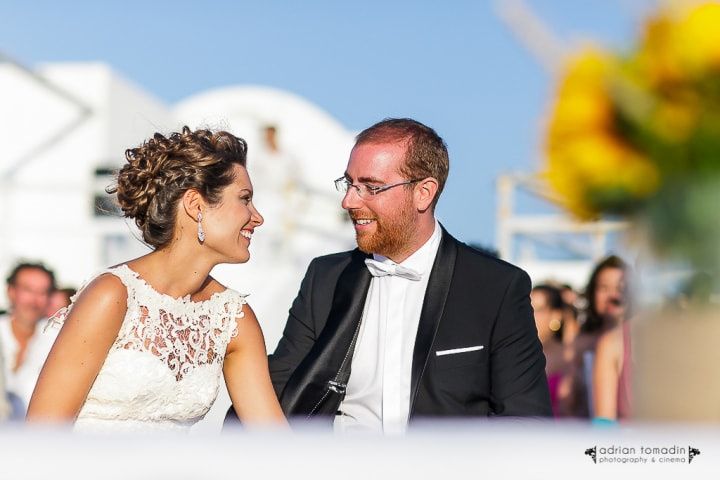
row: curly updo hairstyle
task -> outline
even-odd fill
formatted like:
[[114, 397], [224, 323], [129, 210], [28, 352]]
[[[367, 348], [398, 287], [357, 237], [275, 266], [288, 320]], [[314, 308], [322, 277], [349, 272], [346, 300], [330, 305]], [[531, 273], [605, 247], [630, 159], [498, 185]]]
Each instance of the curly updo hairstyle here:
[[117, 201], [126, 218], [133, 218], [142, 233], [144, 241], [157, 249], [167, 245], [173, 237], [176, 214], [181, 197], [189, 189], [196, 189], [211, 206], [220, 202], [222, 189], [234, 181], [234, 165], [246, 166], [247, 145], [245, 141], [227, 132], [202, 129], [191, 131], [186, 125], [181, 131], [173, 133], [166, 137], [158, 133], [138, 147], [125, 150], [125, 155], [127, 162], [118, 172], [116, 185], [108, 188], [108, 193], [117, 195]]

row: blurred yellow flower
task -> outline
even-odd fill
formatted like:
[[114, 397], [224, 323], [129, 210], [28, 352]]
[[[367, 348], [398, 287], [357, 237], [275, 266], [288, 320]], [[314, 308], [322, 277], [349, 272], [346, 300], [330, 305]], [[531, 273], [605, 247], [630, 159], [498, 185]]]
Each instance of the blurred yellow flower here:
[[[612, 210], [614, 204], [623, 201], [636, 201], [647, 197], [657, 189], [659, 182], [659, 175], [656, 167], [649, 161], [608, 134], [598, 133], [578, 136], [548, 151], [548, 168], [544, 175], [551, 186], [560, 196], [560, 202], [575, 215], [583, 219], [596, 218], [603, 209]], [[602, 192], [611, 192], [611, 198]]]
[[651, 86], [671, 85], [684, 82], [713, 70], [720, 70], [720, 2], [709, 2], [698, 5], [693, 2], [679, 2], [674, 9], [664, 10], [647, 22], [637, 55], [637, 62], [646, 74]]
[[664, 12], [656, 17], [649, 20], [646, 25], [639, 49], [634, 60], [645, 77], [647, 83], [652, 87], [677, 84], [683, 82], [687, 74], [682, 67], [676, 53], [675, 40], [673, 32], [673, 23], [667, 13]]
[[711, 70], [720, 70], [720, 2], [709, 2], [694, 8], [688, 9], [678, 22], [675, 31], [674, 45], [683, 68], [687, 68], [692, 74], [697, 75], [703, 74]]
[[699, 119], [700, 107], [698, 98], [688, 94], [685, 98], [677, 98], [669, 100], [662, 100], [658, 102], [649, 121], [649, 127], [666, 140], [673, 143], [677, 143], [686, 141], [697, 125]]
[[598, 50], [588, 48], [569, 60], [566, 73], [559, 88], [557, 99], [549, 125], [549, 141], [551, 145], [556, 142], [561, 142], [567, 136], [591, 130], [608, 128], [612, 123], [612, 104], [607, 91], [606, 78], [610, 69], [608, 58]]
[[554, 192], [558, 202], [580, 219], [592, 219], [606, 213], [629, 214], [640, 212], [668, 183], [688, 181], [677, 176], [697, 176], [699, 167], [712, 169], [715, 163], [720, 176], [720, 153], [713, 149], [720, 149], [720, 53], [720, 2], [675, 2], [673, 8], [665, 8], [646, 21], [638, 47], [625, 56], [586, 46], [567, 61], [548, 120], [545, 140], [546, 166], [542, 176]]

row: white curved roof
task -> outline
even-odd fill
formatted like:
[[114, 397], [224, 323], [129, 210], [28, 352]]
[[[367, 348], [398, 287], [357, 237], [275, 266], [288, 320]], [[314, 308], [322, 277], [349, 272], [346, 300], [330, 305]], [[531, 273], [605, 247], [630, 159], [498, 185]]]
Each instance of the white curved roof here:
[[281, 150], [289, 152], [300, 159], [305, 183], [323, 190], [332, 189], [332, 181], [343, 173], [355, 136], [325, 111], [299, 96], [289, 92], [269, 87], [255, 86], [231, 86], [207, 91], [184, 99], [175, 106], [175, 118], [194, 128], [206, 126], [226, 129], [248, 141], [250, 156], [261, 140], [260, 133], [263, 127], [269, 125], [277, 126]]

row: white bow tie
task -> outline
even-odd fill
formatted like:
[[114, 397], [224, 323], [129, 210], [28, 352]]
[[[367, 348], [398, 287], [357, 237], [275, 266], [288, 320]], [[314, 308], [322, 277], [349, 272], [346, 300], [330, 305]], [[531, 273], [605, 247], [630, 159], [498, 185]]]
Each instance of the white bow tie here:
[[403, 266], [395, 264], [388, 264], [367, 258], [365, 262], [372, 276], [376, 277], [389, 276], [387, 275], [401, 277], [409, 280], [416, 281], [421, 280], [421, 275], [419, 272]]

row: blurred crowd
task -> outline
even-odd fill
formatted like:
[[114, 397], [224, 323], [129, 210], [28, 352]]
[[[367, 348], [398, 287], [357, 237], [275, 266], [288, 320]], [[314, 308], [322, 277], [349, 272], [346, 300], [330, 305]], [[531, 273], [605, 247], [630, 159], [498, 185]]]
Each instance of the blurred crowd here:
[[597, 422], [612, 422], [629, 417], [631, 400], [630, 383], [631, 350], [627, 318], [631, 315], [630, 310], [627, 282], [627, 266], [621, 258], [611, 255], [600, 262], [594, 267], [583, 293], [577, 292], [569, 286], [550, 283], [536, 283], [531, 292], [531, 298], [537, 330], [546, 358], [546, 370], [554, 416], [558, 418], [590, 418]]
[[[584, 418], [599, 422], [610, 422], [629, 417], [630, 410], [630, 343], [627, 319], [631, 312], [626, 281], [627, 265], [618, 256], [609, 256], [595, 266], [584, 290], [580, 293], [568, 285], [535, 281], [531, 296], [537, 330], [546, 358], [546, 371], [555, 418]], [[49, 318], [69, 305], [76, 289], [58, 287], [52, 270], [40, 263], [23, 262], [16, 265], [8, 275], [6, 281], [9, 310], [0, 314], [0, 392], [0, 420], [22, 420], [45, 359], [50, 351], [58, 330], [45, 328]]]

